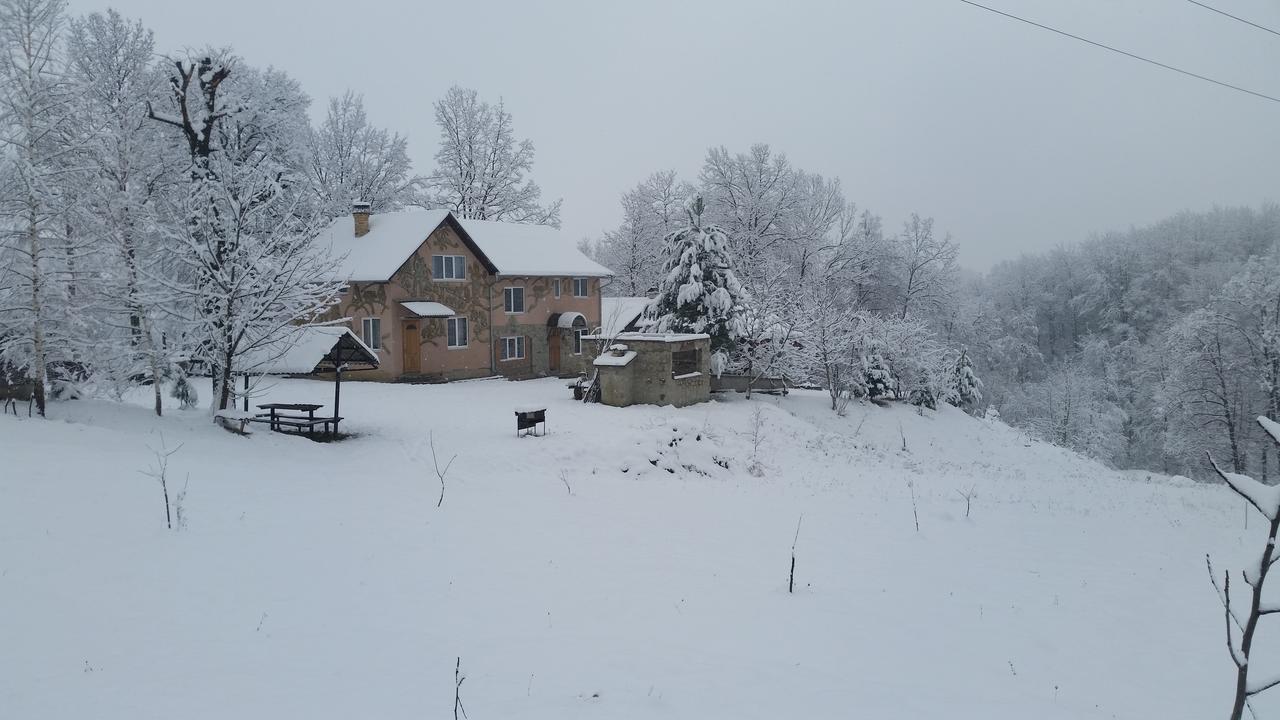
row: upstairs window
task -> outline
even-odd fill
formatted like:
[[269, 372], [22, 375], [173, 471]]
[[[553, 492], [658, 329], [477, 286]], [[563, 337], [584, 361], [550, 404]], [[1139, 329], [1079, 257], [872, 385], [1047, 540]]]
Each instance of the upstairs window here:
[[455, 317], [447, 319], [447, 346], [450, 348], [464, 348], [469, 346], [469, 337], [468, 320], [464, 317]]
[[589, 282], [587, 278], [573, 278], [573, 291], [575, 297], [584, 298], [588, 296]]
[[514, 314], [525, 312], [524, 301], [524, 287], [509, 287], [504, 289], [504, 312]]
[[361, 340], [371, 349], [377, 350], [382, 348], [381, 341], [380, 318], [370, 317], [362, 318], [361, 331]]
[[466, 276], [466, 265], [465, 256], [457, 255], [432, 255], [432, 275], [435, 280], [464, 280]]

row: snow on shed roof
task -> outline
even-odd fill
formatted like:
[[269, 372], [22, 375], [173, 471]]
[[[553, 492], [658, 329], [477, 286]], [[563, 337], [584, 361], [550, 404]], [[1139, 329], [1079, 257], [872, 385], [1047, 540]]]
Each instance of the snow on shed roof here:
[[459, 222], [474, 241], [492, 261], [502, 275], [609, 277], [613, 272], [586, 257], [572, 240], [558, 229], [546, 226], [464, 219]]
[[345, 326], [301, 326], [289, 335], [269, 345], [259, 348], [247, 354], [245, 366], [250, 372], [269, 374], [309, 374], [316, 371], [322, 362], [338, 358], [342, 363], [351, 362], [378, 367], [378, 355], [366, 345]]
[[618, 334], [615, 340], [629, 342], [654, 342], [673, 343], [709, 339], [709, 334], [701, 333], [652, 333], [630, 332]]
[[354, 219], [349, 215], [337, 218], [318, 234], [316, 242], [321, 247], [328, 247], [335, 258], [340, 258], [338, 279], [356, 281], [387, 281], [443, 222], [457, 223], [465, 235], [463, 241], [474, 245], [484, 264], [502, 275], [605, 277], [614, 275], [611, 271], [586, 257], [568, 237], [553, 227], [477, 220], [457, 220], [447, 209], [427, 210], [416, 209], [369, 215], [369, 233], [359, 237], [354, 236]]
[[602, 297], [601, 302], [601, 318], [602, 324], [599, 335], [610, 338], [625, 330], [627, 326], [640, 317], [651, 300], [646, 297]]
[[451, 317], [456, 314], [454, 310], [440, 303], [431, 301], [409, 301], [400, 303], [403, 307], [418, 317], [422, 318], [445, 317]]

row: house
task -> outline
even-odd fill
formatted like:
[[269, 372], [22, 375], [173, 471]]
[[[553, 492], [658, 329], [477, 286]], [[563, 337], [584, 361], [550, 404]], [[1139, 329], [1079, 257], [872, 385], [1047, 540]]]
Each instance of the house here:
[[583, 255], [573, 242], [552, 227], [460, 219], [447, 210], [417, 210], [372, 214], [366, 204], [356, 203], [351, 216], [336, 219], [317, 237], [340, 261], [337, 273], [348, 285], [331, 317], [348, 317], [357, 336], [379, 355], [380, 368], [364, 375], [375, 380], [437, 381], [499, 375], [511, 377], [576, 374], [590, 369], [591, 353], [581, 338], [601, 324], [601, 286], [613, 273]]

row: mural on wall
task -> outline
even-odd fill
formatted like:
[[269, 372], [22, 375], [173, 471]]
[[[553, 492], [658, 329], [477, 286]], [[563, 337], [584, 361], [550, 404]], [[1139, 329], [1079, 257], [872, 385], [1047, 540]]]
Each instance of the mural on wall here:
[[[488, 304], [488, 277], [486, 272], [449, 230], [442, 228], [432, 234], [422, 249], [411, 257], [397, 275], [397, 279], [409, 298], [436, 301], [454, 309], [467, 318], [472, 343], [479, 342], [487, 344], [491, 317], [483, 310]], [[437, 253], [460, 254], [468, 256], [466, 281], [435, 282], [432, 277], [430, 256]], [[445, 322], [440, 320], [423, 323], [421, 331], [422, 342], [430, 342], [445, 335]]]
[[351, 283], [350, 288], [350, 296], [348, 300], [348, 314], [361, 314], [371, 316], [381, 315], [385, 310], [387, 305], [386, 288], [385, 283]]

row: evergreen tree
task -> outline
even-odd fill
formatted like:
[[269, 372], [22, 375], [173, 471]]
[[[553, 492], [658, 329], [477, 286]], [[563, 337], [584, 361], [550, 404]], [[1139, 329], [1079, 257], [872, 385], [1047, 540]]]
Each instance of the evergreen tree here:
[[703, 333], [709, 334], [712, 356], [712, 371], [718, 375], [724, 370], [730, 353], [745, 333], [744, 315], [749, 297], [733, 271], [726, 233], [716, 225], [702, 225], [703, 199], [695, 195], [687, 209], [690, 225], [669, 234], [664, 240], [665, 261], [656, 298], [649, 305], [646, 315], [655, 321], [658, 332]]
[[983, 384], [976, 374], [966, 349], [962, 349], [959, 357], [956, 362], [954, 372], [954, 396], [947, 401], [952, 405], [966, 409], [973, 409], [982, 399], [981, 389]]

